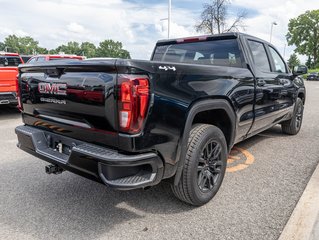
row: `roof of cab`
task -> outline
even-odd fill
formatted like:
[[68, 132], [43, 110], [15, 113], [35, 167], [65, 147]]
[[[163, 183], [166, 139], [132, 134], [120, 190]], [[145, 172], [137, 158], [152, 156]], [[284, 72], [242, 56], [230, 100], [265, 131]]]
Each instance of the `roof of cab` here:
[[163, 45], [170, 44], [183, 43], [190, 42], [203, 41], [217, 39], [222, 39], [237, 38], [240, 36], [245, 36], [245, 37], [265, 42], [265, 40], [260, 39], [251, 35], [245, 34], [247, 33], [235, 32], [228, 32], [226, 33], [217, 34], [209, 35], [204, 35], [187, 37], [183, 38], [167, 39], [159, 40], [156, 45]]
[[0, 55], [3, 56], [19, 56], [19, 54], [17, 53], [3, 52], [0, 51]]

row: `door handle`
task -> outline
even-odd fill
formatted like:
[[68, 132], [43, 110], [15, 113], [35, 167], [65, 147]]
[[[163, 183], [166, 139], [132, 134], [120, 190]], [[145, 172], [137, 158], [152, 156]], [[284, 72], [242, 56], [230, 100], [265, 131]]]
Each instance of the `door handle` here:
[[258, 86], [262, 87], [266, 85], [266, 81], [264, 80], [258, 80], [257, 83]]
[[289, 86], [290, 85], [290, 81], [287, 79], [279, 79], [279, 83], [284, 86]]

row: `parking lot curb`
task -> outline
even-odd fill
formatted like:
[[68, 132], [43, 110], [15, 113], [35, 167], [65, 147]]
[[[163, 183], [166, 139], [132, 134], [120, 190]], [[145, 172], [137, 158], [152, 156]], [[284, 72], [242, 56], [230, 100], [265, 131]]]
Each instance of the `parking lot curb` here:
[[302, 195], [291, 216], [286, 225], [279, 239], [280, 240], [319, 240], [319, 164], [315, 170]]

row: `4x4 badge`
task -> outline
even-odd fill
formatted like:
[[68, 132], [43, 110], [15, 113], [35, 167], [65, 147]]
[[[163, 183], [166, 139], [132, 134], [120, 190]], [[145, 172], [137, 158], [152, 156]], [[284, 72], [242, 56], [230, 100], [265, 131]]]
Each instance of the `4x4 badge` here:
[[159, 66], [159, 69], [167, 71], [169, 70], [176, 71], [176, 68], [173, 66]]

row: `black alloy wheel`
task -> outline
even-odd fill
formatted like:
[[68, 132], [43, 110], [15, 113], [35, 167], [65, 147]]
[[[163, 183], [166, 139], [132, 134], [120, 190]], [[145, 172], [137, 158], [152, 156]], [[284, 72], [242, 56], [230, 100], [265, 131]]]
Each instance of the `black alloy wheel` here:
[[221, 174], [221, 170], [223, 163], [221, 159], [221, 153], [222, 149], [220, 144], [214, 140], [210, 140], [206, 145], [202, 151], [198, 164], [198, 184], [199, 188], [202, 192], [206, 192], [212, 190], [216, 185]]
[[209, 202], [215, 195], [218, 191], [222, 183], [226, 169], [227, 159], [227, 145], [225, 137], [222, 131], [216, 126], [205, 124], [195, 124], [192, 129], [189, 136], [186, 155], [182, 175], [177, 185], [172, 184], [172, 190], [175, 196], [181, 200], [192, 205], [199, 206]]
[[300, 131], [302, 124], [303, 117], [303, 113], [304, 107], [303, 102], [301, 98], [297, 98], [295, 105], [294, 111], [293, 115], [291, 119], [283, 122], [281, 123], [282, 131], [287, 134], [291, 135], [295, 135]]

